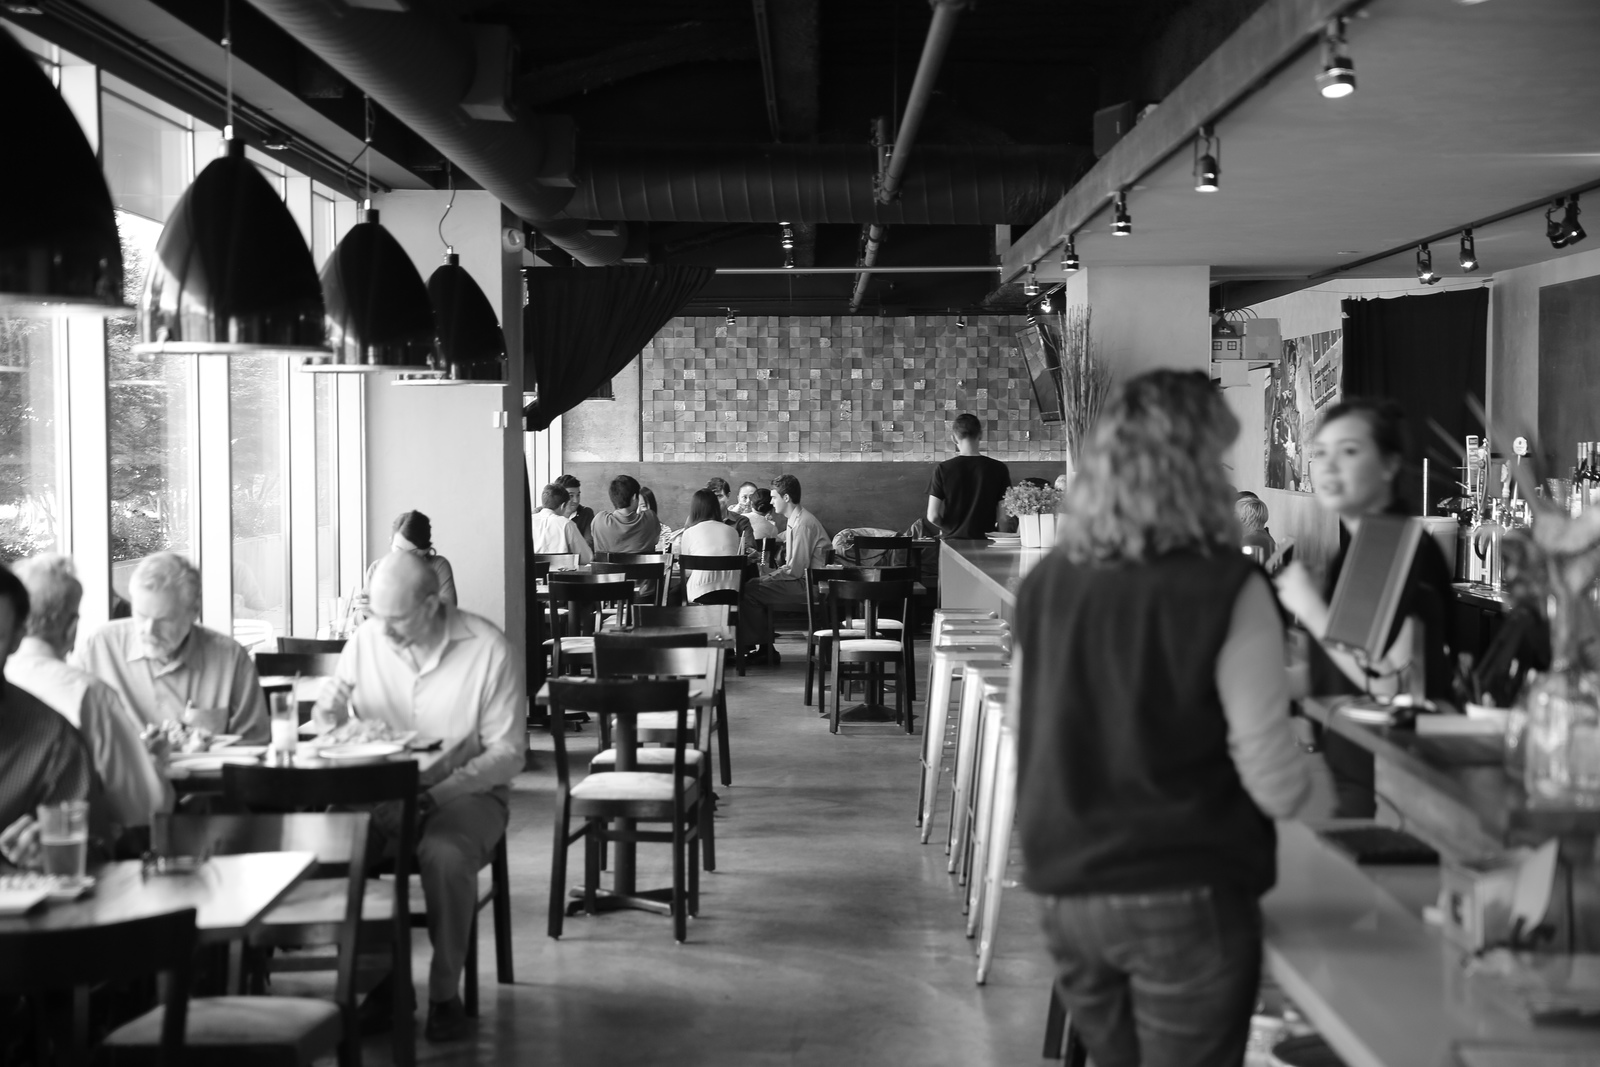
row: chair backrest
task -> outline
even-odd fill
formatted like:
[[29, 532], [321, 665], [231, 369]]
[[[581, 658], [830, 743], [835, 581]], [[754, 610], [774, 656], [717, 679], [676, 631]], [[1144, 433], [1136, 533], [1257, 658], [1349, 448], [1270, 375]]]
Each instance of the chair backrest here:
[[627, 575], [618, 573], [586, 572], [579, 571], [565, 572], [558, 572], [552, 571], [547, 578], [551, 585], [592, 585], [612, 583], [628, 580]]
[[877, 622], [881, 606], [898, 604], [903, 613], [907, 610], [912, 596], [913, 582], [909, 580], [879, 581], [831, 580], [827, 583], [830, 626], [842, 629], [846, 620], [852, 617], [852, 608], [858, 604], [862, 606], [865, 629], [863, 636], [869, 639], [877, 637]]
[[[672, 733], [674, 807], [681, 820], [683, 798], [682, 787], [685, 774], [685, 738], [689, 700], [689, 681], [680, 678], [664, 680], [635, 678], [574, 680], [559, 678], [550, 680], [550, 719], [558, 782], [557, 806], [563, 805], [571, 784], [565, 737], [565, 717], [582, 712], [592, 713], [604, 721], [614, 717], [632, 722], [643, 712], [664, 711], [677, 712], [677, 727]], [[618, 772], [636, 767], [637, 734], [629, 729], [635, 739], [633, 744], [617, 748], [615, 768]], [[709, 721], [710, 715], [700, 715], [700, 720]]]
[[[156, 974], [165, 974], [163, 1001], [165, 1006], [158, 1063], [174, 1067], [182, 1063], [192, 966], [196, 941], [196, 909], [187, 908], [153, 916], [103, 924], [0, 932], [0, 994], [37, 994], [41, 991], [124, 983]], [[90, 1024], [86, 1017], [73, 1020], [76, 1034], [86, 1035]]]
[[595, 552], [595, 562], [619, 564], [666, 564], [669, 557], [667, 553], [636, 553], [614, 552]]
[[323, 639], [286, 636], [278, 638], [278, 653], [283, 654], [304, 654], [313, 653], [336, 654], [342, 652], [346, 643], [345, 639]]
[[913, 538], [900, 536], [873, 536], [859, 535], [854, 538], [852, 549], [852, 561], [859, 565], [909, 567], [915, 570], [919, 569], [921, 550]]
[[631, 631], [616, 631], [597, 634], [595, 639], [597, 652], [604, 648], [608, 653], [615, 650], [639, 648], [704, 648], [709, 646], [709, 636], [704, 629], [689, 627], [665, 627], [637, 627]]
[[667, 565], [664, 556], [657, 562], [634, 563], [630, 562], [608, 562], [596, 561], [591, 568], [592, 573], [598, 576], [619, 574], [634, 582], [640, 595], [647, 595], [658, 606], [664, 603], [666, 588], [666, 575]]
[[578, 553], [540, 553], [530, 553], [530, 562], [547, 564], [551, 571], [568, 570], [575, 570], [578, 565]]
[[636, 627], [666, 627], [725, 628], [730, 625], [729, 605], [701, 604], [664, 607], [641, 606], [636, 613]]
[[344, 812], [278, 815], [156, 815], [152, 827], [152, 842], [157, 854], [203, 856], [285, 851], [312, 852], [316, 857], [315, 874], [319, 877], [343, 877], [348, 880], [345, 914], [335, 939], [338, 950], [335, 995], [340, 1004], [353, 1004], [357, 944], [362, 917], [370, 812]]
[[281, 653], [258, 653], [254, 660], [258, 676], [283, 676], [326, 677], [336, 674], [340, 654], [333, 652]]
[[[577, 636], [600, 629], [603, 607], [609, 604], [632, 604], [637, 584], [621, 574], [582, 575], [587, 581], [556, 580], [557, 576], [553, 574], [549, 589], [549, 629], [553, 637]], [[586, 628], [584, 621], [587, 616], [591, 620]]]
[[753, 542], [759, 554], [759, 559], [770, 566], [777, 566], [784, 542], [781, 536], [776, 537], [756, 538]]
[[526, 580], [537, 584], [547, 581], [551, 568], [550, 560], [536, 559], [526, 562]]

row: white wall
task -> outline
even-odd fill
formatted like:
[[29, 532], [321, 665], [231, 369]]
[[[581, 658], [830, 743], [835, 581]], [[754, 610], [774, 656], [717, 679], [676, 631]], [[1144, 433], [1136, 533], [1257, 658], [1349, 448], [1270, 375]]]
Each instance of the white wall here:
[[[373, 374], [366, 392], [369, 559], [386, 553], [393, 519], [405, 510], [419, 510], [431, 517], [435, 547], [453, 566], [461, 606], [507, 627], [507, 510], [505, 434], [520, 431], [499, 428], [499, 416], [505, 409], [504, 386], [411, 387], [391, 385], [394, 374]], [[486, 192], [458, 192], [444, 232], [496, 310], [503, 308], [500, 204]], [[398, 191], [375, 199], [382, 222], [411, 256], [425, 280], [444, 260], [437, 228], [449, 194], [429, 191]]]
[[1209, 268], [1205, 266], [1169, 267], [1090, 267], [1067, 277], [1065, 295], [1068, 305], [1088, 305], [1092, 310], [1091, 334], [1116, 376], [1123, 380], [1153, 368], [1208, 369], [1210, 356]]
[[1600, 249], [1595, 249], [1496, 274], [1491, 298], [1490, 351], [1490, 414], [1495, 423], [1508, 426], [1538, 427], [1539, 389], [1539, 291], [1542, 287], [1600, 275]]

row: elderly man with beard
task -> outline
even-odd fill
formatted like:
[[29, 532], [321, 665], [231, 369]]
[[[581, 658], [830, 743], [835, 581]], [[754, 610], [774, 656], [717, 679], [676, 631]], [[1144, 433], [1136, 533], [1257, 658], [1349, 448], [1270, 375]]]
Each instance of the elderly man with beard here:
[[[416, 855], [434, 953], [429, 974], [429, 1008], [425, 1034], [430, 1041], [453, 1041], [465, 1035], [466, 1019], [459, 991], [477, 899], [477, 878], [507, 827], [510, 780], [523, 768], [525, 689], [503, 633], [489, 621], [441, 600], [437, 577], [421, 558], [396, 552], [381, 559], [371, 579], [371, 616], [348, 642], [318, 704], [319, 713], [338, 721], [353, 713], [357, 719], [383, 722], [396, 732], [415, 731], [444, 741], [443, 755], [421, 778]], [[363, 1024], [369, 1031], [389, 1018], [389, 997], [410, 993], [391, 989], [386, 981], [363, 1006]], [[374, 828], [392, 849], [399, 836], [397, 803], [374, 812]]]

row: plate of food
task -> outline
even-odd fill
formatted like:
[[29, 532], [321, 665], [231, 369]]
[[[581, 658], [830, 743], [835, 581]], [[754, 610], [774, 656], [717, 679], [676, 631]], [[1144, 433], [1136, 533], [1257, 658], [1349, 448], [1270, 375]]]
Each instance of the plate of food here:
[[407, 751], [406, 746], [403, 742], [389, 741], [366, 741], [331, 745], [321, 748], [318, 754], [323, 759], [347, 762], [373, 761], [384, 760]]
[[217, 771], [228, 765], [259, 765], [261, 758], [259, 754], [239, 753], [231, 753], [224, 750], [202, 754], [195, 754], [188, 758], [179, 760], [175, 759], [173, 765], [175, 769], [181, 769], [191, 773], [199, 773]]
[[403, 746], [418, 735], [416, 731], [397, 731], [388, 724], [379, 720], [350, 719], [339, 726], [326, 731], [306, 743], [308, 747], [320, 749], [328, 747], [381, 742], [391, 742]]

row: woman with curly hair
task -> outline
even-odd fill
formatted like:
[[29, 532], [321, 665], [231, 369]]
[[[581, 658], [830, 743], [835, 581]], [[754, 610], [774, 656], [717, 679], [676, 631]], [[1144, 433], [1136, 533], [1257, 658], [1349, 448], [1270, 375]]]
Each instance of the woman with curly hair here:
[[1085, 447], [1061, 517], [1059, 546], [1028, 575], [1018, 595], [1012, 708], [1020, 723], [1018, 805], [1029, 888], [1045, 897], [1043, 925], [1058, 971], [1057, 986], [1096, 1067], [1239, 1064], [1258, 990], [1262, 946], [1259, 898], [1275, 882], [1275, 819], [1316, 816], [1330, 807], [1332, 791], [1323, 769], [1300, 750], [1290, 726], [1283, 632], [1272, 587], [1241, 548], [1222, 457], [1239, 430], [1220, 394], [1203, 373], [1161, 370], [1134, 377], [1114, 396]]

